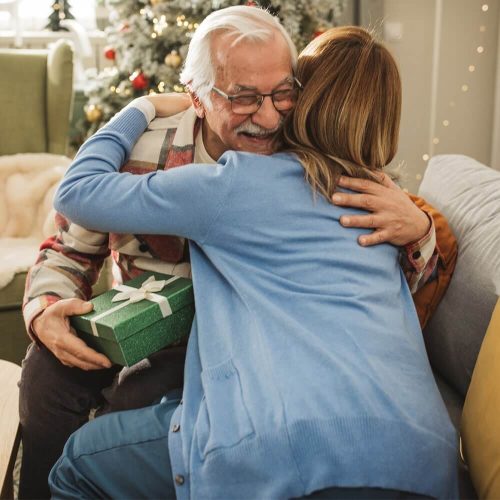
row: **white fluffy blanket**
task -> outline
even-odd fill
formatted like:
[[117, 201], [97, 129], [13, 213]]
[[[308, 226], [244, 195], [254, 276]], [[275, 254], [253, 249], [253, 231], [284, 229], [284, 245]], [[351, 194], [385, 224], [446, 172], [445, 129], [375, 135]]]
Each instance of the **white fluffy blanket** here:
[[64, 156], [41, 153], [0, 156], [0, 288], [6, 286], [13, 278], [16, 273], [27, 270], [35, 261], [41, 241], [55, 231], [52, 203], [54, 192], [58, 184], [71, 160]]

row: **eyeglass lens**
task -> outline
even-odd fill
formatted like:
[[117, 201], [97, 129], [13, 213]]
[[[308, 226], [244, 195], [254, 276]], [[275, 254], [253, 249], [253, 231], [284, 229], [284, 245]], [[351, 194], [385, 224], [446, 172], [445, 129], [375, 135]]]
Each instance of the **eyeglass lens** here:
[[277, 111], [287, 111], [293, 106], [297, 99], [298, 92], [297, 88], [279, 90], [265, 96], [257, 94], [235, 96], [231, 99], [232, 111], [238, 114], [251, 114], [257, 112], [262, 104], [265, 97], [269, 96], [272, 100], [274, 106]]

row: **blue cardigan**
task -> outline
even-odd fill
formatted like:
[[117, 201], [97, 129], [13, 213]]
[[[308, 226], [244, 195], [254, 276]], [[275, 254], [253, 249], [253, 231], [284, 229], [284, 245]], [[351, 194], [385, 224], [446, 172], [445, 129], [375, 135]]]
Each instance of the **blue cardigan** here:
[[440, 498], [456, 498], [456, 435], [434, 381], [411, 296], [399, 266], [397, 249], [387, 244], [364, 248], [355, 241], [360, 231], [343, 228], [338, 222], [342, 209], [313, 194], [300, 163], [292, 155], [278, 154], [271, 157], [237, 152], [224, 153], [217, 165], [194, 165], [138, 176], [117, 172], [148, 123], [142, 111], [131, 106], [84, 144], [57, 192], [55, 207], [75, 222], [93, 230], [129, 233], [174, 234], [189, 238], [196, 305], [196, 315], [188, 345], [183, 400], [171, 422], [180, 424], [181, 430], [170, 435], [169, 444], [173, 475], [184, 475], [184, 484], [176, 486], [177, 498], [292, 498], [333, 486], [399, 489]]

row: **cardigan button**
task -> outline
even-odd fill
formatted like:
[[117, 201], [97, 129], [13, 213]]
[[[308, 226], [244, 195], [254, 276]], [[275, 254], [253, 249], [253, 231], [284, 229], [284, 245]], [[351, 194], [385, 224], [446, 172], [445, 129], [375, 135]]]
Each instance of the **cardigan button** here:
[[415, 259], [419, 259], [421, 256], [421, 252], [419, 251], [415, 251], [412, 255], [413, 258]]
[[172, 428], [172, 432], [176, 433], [177, 432], [180, 430], [180, 426], [177, 422], [176, 424], [174, 424]]
[[147, 252], [149, 249], [148, 245], [145, 243], [141, 243], [139, 246], [139, 250], [142, 252]]
[[175, 481], [177, 485], [181, 486], [183, 485], [185, 480], [184, 477], [184, 476], [178, 474], [178, 475], [175, 476]]

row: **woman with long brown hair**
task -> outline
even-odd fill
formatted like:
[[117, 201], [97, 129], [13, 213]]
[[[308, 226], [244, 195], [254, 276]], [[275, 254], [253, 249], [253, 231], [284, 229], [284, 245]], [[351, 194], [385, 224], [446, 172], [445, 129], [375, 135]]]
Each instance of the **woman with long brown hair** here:
[[176, 234], [189, 238], [197, 315], [189, 338], [183, 403], [166, 401], [150, 408], [101, 417], [72, 436], [49, 478], [55, 497], [101, 496], [171, 496], [201, 498], [286, 498], [312, 496], [327, 498], [456, 498], [456, 436], [432, 376], [411, 296], [398, 262], [398, 249], [387, 244], [365, 249], [356, 243], [357, 231], [343, 229], [338, 222], [343, 211], [329, 202], [340, 174], [375, 179], [396, 153], [401, 102], [401, 83], [396, 65], [390, 53], [361, 27], [334, 28], [312, 42], [301, 55], [296, 77], [303, 87], [277, 141], [280, 152], [270, 156], [227, 151], [216, 165], [194, 165], [138, 176], [116, 173], [149, 121], [138, 107], [129, 108], [83, 146], [57, 193], [55, 207], [75, 222], [96, 230]]
[[399, 73], [395, 62], [390, 53], [365, 30], [354, 25], [328, 31], [311, 42], [300, 55], [297, 71], [298, 81], [307, 82], [307, 89], [300, 93], [297, 104], [293, 112], [289, 114], [278, 138], [279, 149], [296, 153], [304, 167], [307, 178], [313, 188], [329, 199], [334, 192], [337, 179], [341, 175], [377, 180], [376, 172], [381, 171], [393, 158], [397, 152], [402, 94]]

